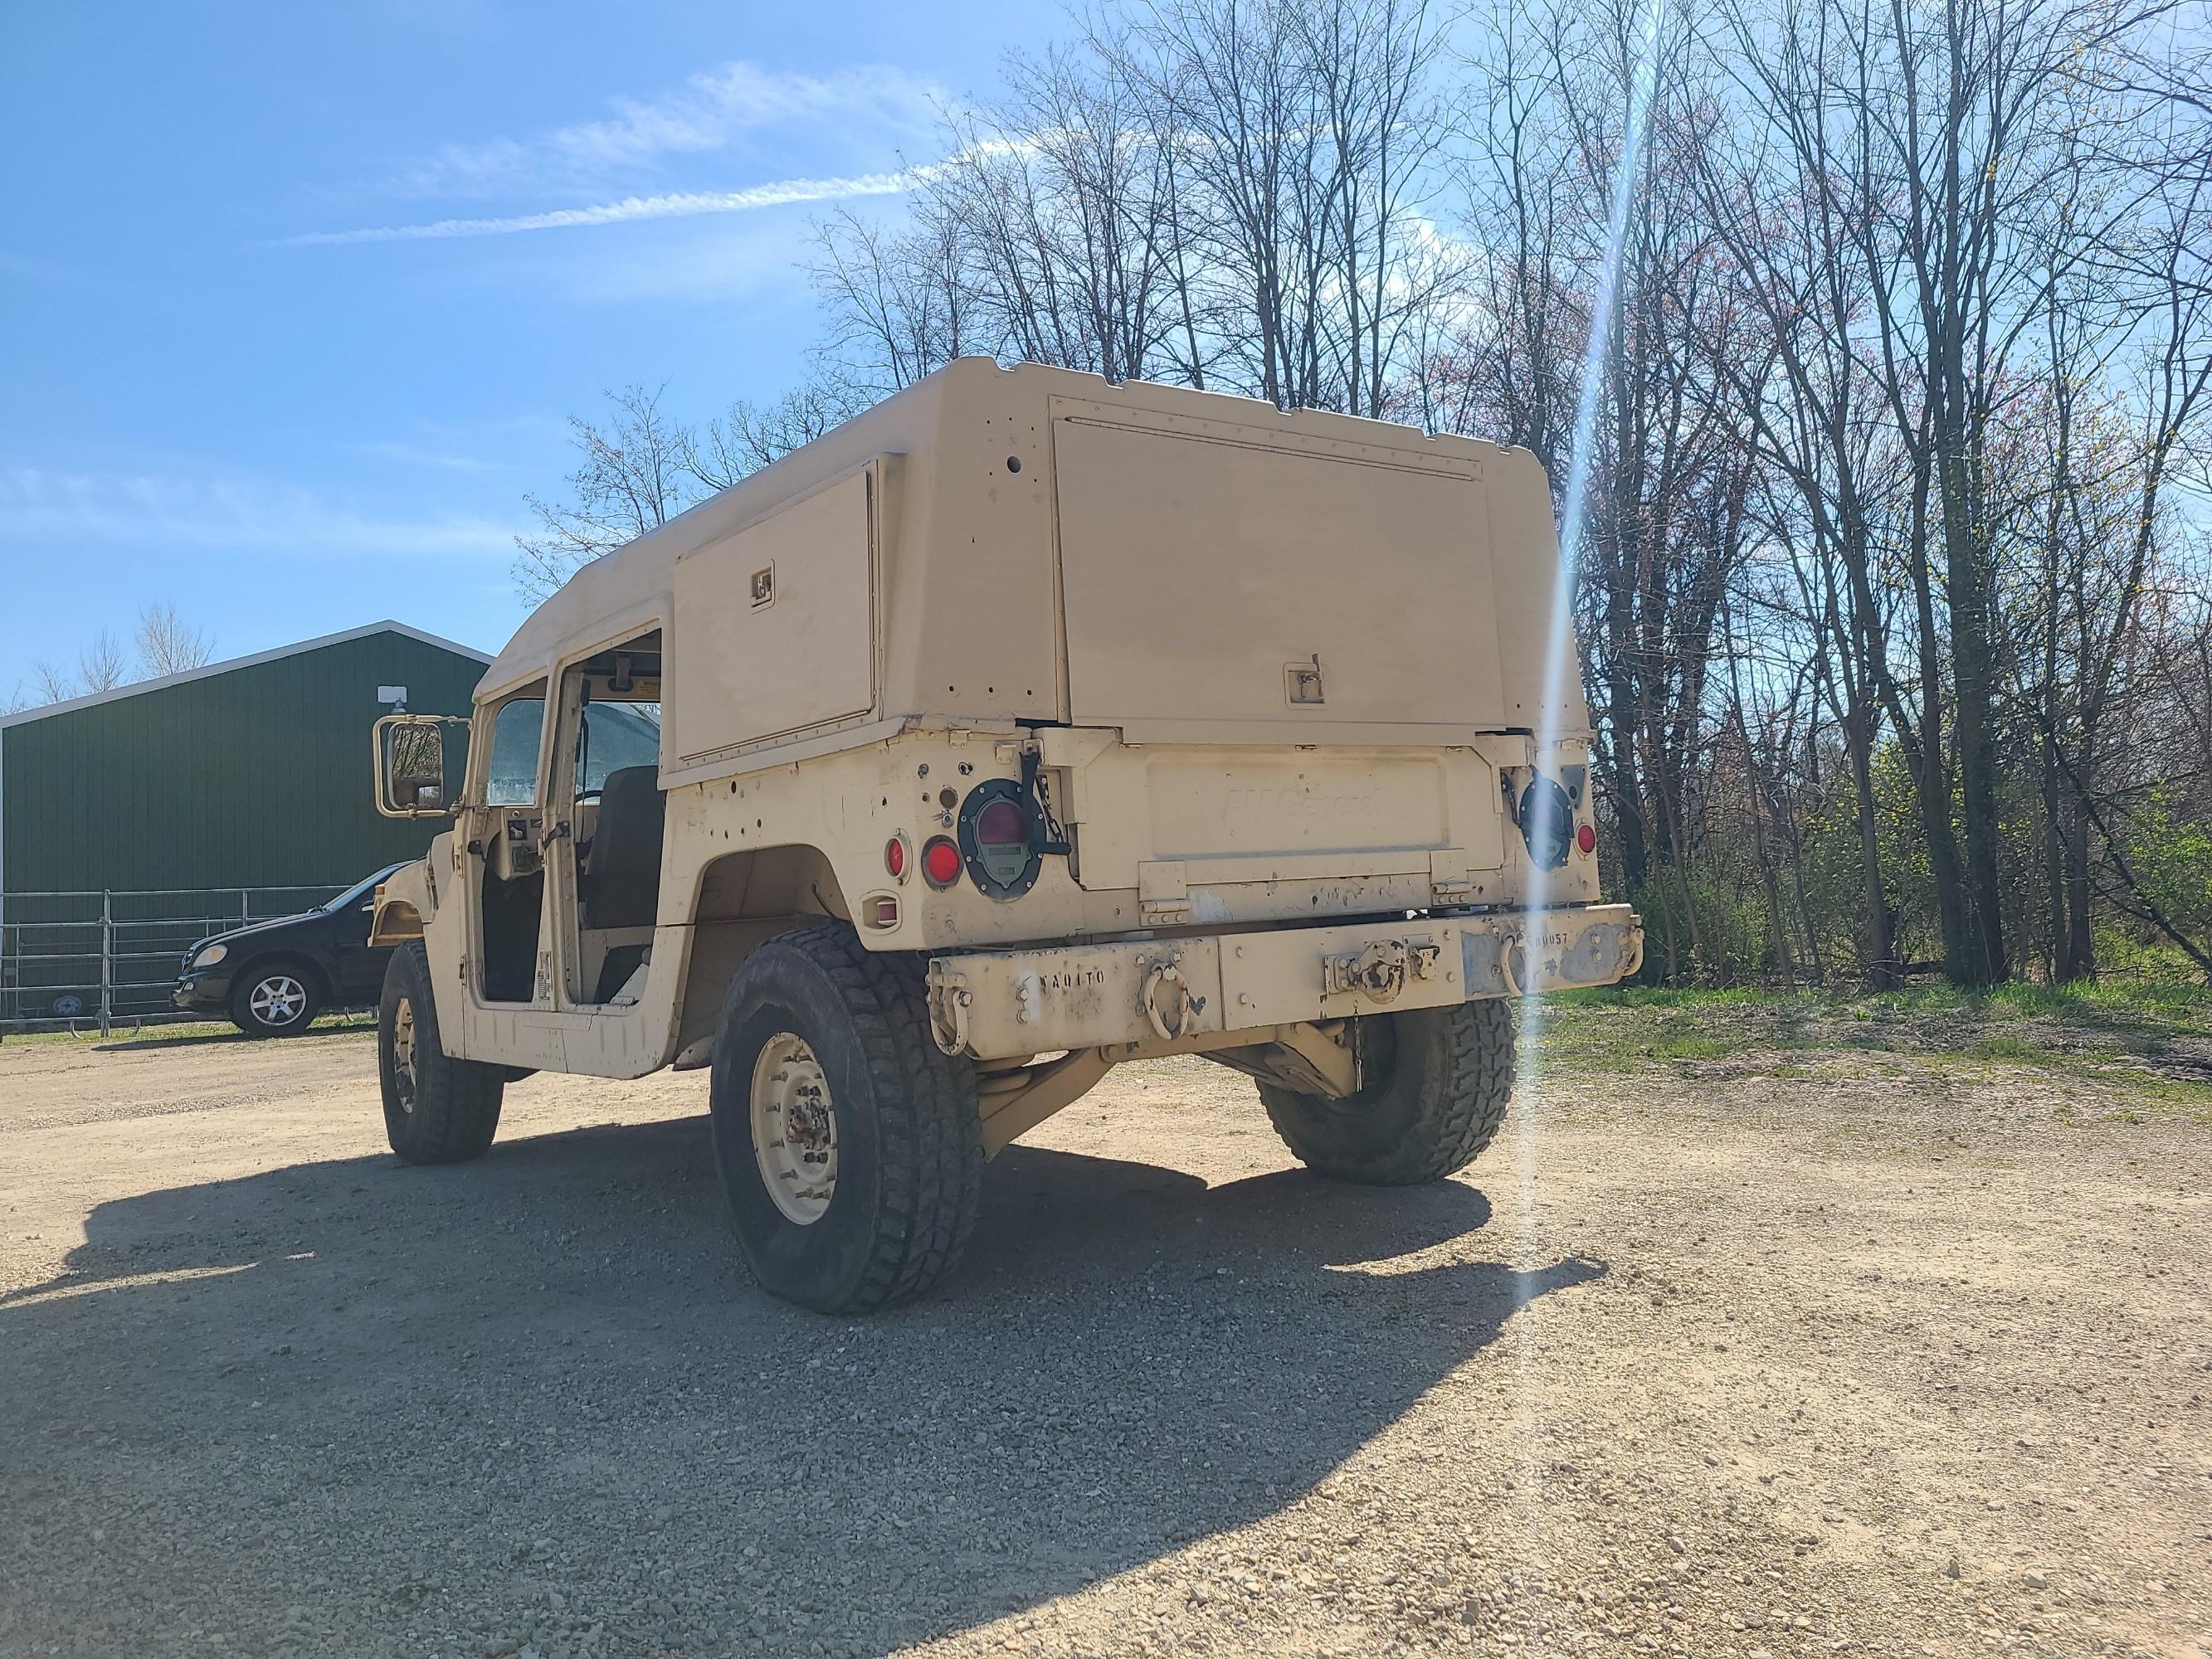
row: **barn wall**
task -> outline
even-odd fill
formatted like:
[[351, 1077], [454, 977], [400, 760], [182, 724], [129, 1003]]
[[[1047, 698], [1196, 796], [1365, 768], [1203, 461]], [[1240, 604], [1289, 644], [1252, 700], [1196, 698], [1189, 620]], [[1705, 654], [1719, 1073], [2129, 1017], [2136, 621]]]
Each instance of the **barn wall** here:
[[483, 664], [402, 634], [368, 635], [9, 727], [0, 738], [0, 823], [8, 891], [340, 884], [423, 851], [446, 820], [387, 821], [372, 805], [370, 736], [379, 684], [405, 684], [412, 712], [466, 714]]

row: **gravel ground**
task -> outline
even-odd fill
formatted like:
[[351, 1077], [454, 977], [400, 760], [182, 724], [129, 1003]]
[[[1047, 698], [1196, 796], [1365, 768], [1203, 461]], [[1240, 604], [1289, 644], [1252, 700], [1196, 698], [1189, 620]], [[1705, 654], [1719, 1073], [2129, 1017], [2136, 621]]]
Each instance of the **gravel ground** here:
[[1131, 1068], [996, 1162], [966, 1269], [930, 1301], [864, 1323], [822, 1320], [763, 1297], [738, 1265], [712, 1179], [699, 1074], [622, 1085], [541, 1077], [512, 1087], [500, 1145], [477, 1165], [410, 1170], [383, 1151], [368, 1039], [356, 1030], [276, 1043], [199, 1039], [0, 1046], [0, 1655], [1382, 1655], [2207, 1654], [2212, 1640], [2212, 1090], [2075, 1066], [1825, 1047], [1820, 1036], [1722, 1060], [1563, 1057], [1487, 1157], [1458, 1181], [1411, 1193], [1332, 1188], [1291, 1166], [1244, 1079], [1197, 1060]]

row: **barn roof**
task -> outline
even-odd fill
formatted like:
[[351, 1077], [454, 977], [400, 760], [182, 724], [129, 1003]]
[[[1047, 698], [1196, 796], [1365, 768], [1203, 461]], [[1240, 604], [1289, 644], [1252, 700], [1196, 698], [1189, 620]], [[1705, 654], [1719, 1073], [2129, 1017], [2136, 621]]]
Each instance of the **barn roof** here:
[[252, 654], [212, 663], [182, 672], [127, 684], [0, 716], [0, 730], [155, 691], [224, 673], [288, 658], [337, 644], [385, 633], [399, 635], [489, 665], [493, 659], [487, 653], [390, 619], [386, 619]]

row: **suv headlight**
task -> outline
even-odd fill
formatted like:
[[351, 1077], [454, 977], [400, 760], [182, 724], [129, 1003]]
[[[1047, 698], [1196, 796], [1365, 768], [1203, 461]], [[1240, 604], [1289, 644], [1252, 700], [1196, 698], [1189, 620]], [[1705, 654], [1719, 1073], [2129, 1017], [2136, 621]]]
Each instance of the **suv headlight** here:
[[220, 963], [227, 956], [227, 946], [219, 942], [207, 946], [195, 953], [188, 965], [193, 969], [205, 969]]

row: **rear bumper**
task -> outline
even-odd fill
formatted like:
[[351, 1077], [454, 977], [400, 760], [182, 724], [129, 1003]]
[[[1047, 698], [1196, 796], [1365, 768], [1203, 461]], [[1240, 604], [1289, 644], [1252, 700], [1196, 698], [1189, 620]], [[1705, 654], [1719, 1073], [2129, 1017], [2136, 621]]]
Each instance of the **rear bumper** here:
[[1252, 1029], [1255, 1042], [1268, 1028], [1452, 1004], [1483, 998], [1613, 983], [1635, 973], [1644, 956], [1642, 924], [1627, 905], [1609, 905], [1305, 928], [1283, 928], [1029, 951], [994, 951], [936, 956], [929, 965], [928, 994], [934, 1037], [945, 1052], [988, 1060], [1097, 1047], [1182, 1045]]

